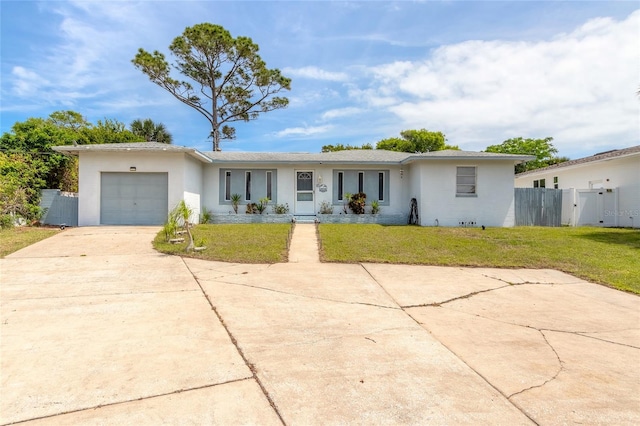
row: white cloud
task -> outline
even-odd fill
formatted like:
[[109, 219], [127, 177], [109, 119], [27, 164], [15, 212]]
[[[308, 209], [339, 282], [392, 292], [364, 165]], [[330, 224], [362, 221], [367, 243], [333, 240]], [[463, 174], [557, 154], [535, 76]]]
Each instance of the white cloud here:
[[344, 107], [346, 108], [341, 108], [329, 110], [322, 114], [321, 120], [328, 120], [345, 117], [356, 115], [361, 113], [365, 110], [361, 108], [351, 107]]
[[451, 143], [461, 144], [466, 149], [482, 149], [490, 143], [498, 143], [510, 137], [554, 137], [554, 142], [561, 152], [612, 145], [612, 137], [619, 138], [617, 143], [637, 143], [639, 103], [637, 97], [640, 42], [636, 33], [640, 24], [640, 10], [619, 23], [609, 18], [600, 18], [589, 21], [569, 34], [561, 34], [550, 40], [533, 42], [489, 41], [469, 41], [440, 47], [434, 51], [428, 60], [417, 62], [395, 62], [370, 69], [375, 82], [365, 89], [352, 89], [350, 94], [353, 98], [386, 108], [401, 120], [405, 128], [426, 128], [445, 131]]
[[285, 76], [299, 77], [311, 79], [320, 80], [342, 82], [347, 81], [349, 78], [348, 74], [341, 72], [336, 72], [326, 71], [314, 66], [306, 66], [308, 67], [296, 68], [284, 68], [282, 71]]
[[20, 66], [15, 66], [12, 70], [12, 75], [14, 76], [13, 85], [13, 92], [19, 96], [27, 97], [35, 95], [41, 87], [46, 86], [50, 83], [37, 73]]
[[322, 126], [310, 126], [289, 128], [276, 132], [275, 136], [278, 137], [303, 136], [307, 136], [316, 135], [328, 132], [333, 126], [327, 125]]

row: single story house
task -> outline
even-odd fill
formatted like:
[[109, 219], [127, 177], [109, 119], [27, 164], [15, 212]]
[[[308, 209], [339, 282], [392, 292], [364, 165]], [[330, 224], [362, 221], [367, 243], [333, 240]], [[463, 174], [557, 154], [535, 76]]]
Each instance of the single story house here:
[[599, 153], [588, 157], [567, 161], [547, 167], [518, 174], [515, 178], [515, 186], [519, 188], [529, 188], [533, 187], [563, 189], [562, 224], [575, 226], [582, 225], [640, 228], [640, 145], [631, 147]]
[[531, 160], [532, 156], [449, 150], [417, 154], [376, 150], [352, 150], [322, 153], [201, 152], [193, 148], [149, 142], [137, 143], [70, 146], [54, 147], [56, 151], [79, 157], [79, 226], [122, 224], [127, 225], [156, 225], [164, 223], [170, 210], [183, 199], [194, 211], [195, 221], [203, 208], [217, 215], [232, 213], [232, 194], [240, 194], [242, 200], [239, 213], [244, 215], [244, 206], [267, 196], [271, 204], [288, 204], [291, 215], [316, 217], [323, 202], [333, 206], [335, 215], [343, 211], [347, 193], [365, 192], [368, 207], [373, 199], [379, 202], [381, 215], [402, 215], [405, 223], [411, 209], [411, 199], [416, 198], [420, 226], [477, 226], [506, 227], [514, 225], [514, 164]]

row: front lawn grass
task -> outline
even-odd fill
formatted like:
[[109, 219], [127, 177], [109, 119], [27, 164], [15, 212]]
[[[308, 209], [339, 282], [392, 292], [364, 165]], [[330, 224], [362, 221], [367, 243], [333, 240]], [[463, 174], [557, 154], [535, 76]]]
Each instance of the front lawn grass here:
[[321, 260], [331, 262], [361, 262], [509, 268], [557, 269], [589, 281], [603, 284], [622, 290], [640, 294], [640, 230], [582, 227], [564, 227], [560, 228], [540, 227], [493, 228], [486, 229], [400, 226], [320, 224]]
[[57, 229], [33, 227], [15, 227], [13, 228], [0, 230], [0, 258], [3, 258], [8, 255], [23, 248], [49, 237], [57, 233]]
[[206, 225], [197, 225], [192, 231], [196, 245], [203, 239], [206, 250], [199, 252], [184, 252], [188, 242], [188, 236], [184, 234], [185, 242], [177, 244], [167, 243], [163, 231], [159, 232], [153, 242], [154, 248], [160, 252], [207, 260], [237, 263], [273, 263], [286, 262], [288, 258], [288, 241], [291, 230], [291, 224], [210, 224]]

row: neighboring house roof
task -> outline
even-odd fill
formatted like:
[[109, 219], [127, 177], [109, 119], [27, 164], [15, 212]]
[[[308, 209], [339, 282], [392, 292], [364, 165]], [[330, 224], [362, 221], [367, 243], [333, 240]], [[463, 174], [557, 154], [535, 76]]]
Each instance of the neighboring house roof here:
[[154, 142], [142, 142], [138, 143], [104, 144], [53, 147], [56, 151], [72, 155], [77, 155], [81, 152], [183, 152], [204, 162], [221, 163], [277, 163], [281, 164], [294, 163], [345, 164], [374, 164], [378, 165], [393, 164], [404, 164], [424, 160], [441, 160], [445, 159], [462, 160], [510, 160], [516, 162], [522, 162], [534, 159], [534, 156], [452, 150], [447, 150], [422, 153], [410, 153], [381, 150], [347, 150], [331, 152], [317, 153], [252, 152], [214, 151], [203, 153], [193, 148]]
[[591, 163], [612, 160], [612, 159], [636, 155], [640, 155], [640, 145], [639, 145], [621, 149], [608, 151], [592, 155], [592, 156], [571, 160], [546, 167], [523, 172], [516, 175], [516, 178], [547, 172], [559, 169]]
[[182, 146], [153, 142], [140, 142], [136, 143], [125, 143], [103, 144], [75, 145], [55, 146], [52, 150], [70, 155], [77, 155], [81, 152], [160, 152], [185, 153], [205, 163], [209, 163], [212, 161], [199, 151], [195, 149]]

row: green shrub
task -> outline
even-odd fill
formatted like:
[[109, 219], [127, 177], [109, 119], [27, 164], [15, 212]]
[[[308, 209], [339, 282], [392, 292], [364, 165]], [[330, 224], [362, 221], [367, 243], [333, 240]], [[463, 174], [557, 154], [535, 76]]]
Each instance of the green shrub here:
[[379, 200], [375, 200], [371, 202], [372, 212], [370, 213], [374, 214], [378, 214], [380, 210]]
[[320, 211], [320, 214], [333, 214], [333, 205], [329, 202], [325, 200], [321, 203], [319, 211]]
[[267, 208], [270, 199], [266, 197], [259, 199], [259, 203], [256, 204], [256, 208], [259, 214], [263, 214], [263, 213]]
[[273, 212], [275, 214], [288, 214], [290, 210], [290, 209], [287, 202], [286, 204], [276, 204], [272, 206]]
[[351, 210], [354, 214], [365, 214], [366, 194], [362, 192], [354, 194], [350, 197], [348, 205]]
[[205, 208], [203, 208], [200, 214], [200, 219], [199, 223], [202, 224], [207, 224], [211, 221], [212, 217], [212, 212], [209, 210]]
[[8, 214], [4, 214], [0, 215], [0, 229], [10, 229], [14, 227], [14, 220], [12, 216]]
[[237, 214], [238, 212], [238, 206], [241, 200], [241, 195], [236, 193], [235, 193], [231, 195], [231, 200], [234, 212]]

